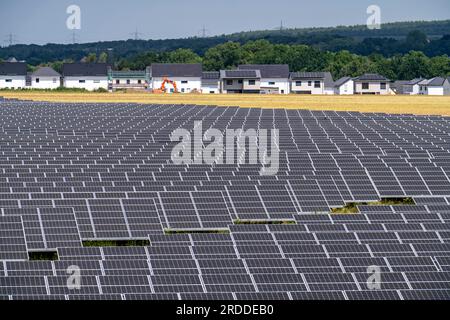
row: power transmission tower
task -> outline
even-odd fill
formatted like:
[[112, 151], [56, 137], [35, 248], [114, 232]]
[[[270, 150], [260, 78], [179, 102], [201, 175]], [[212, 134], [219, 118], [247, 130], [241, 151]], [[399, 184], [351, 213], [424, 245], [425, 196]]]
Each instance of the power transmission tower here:
[[15, 44], [16, 42], [17, 44], [17, 39], [16, 35], [12, 34], [14, 33], [10, 33], [6, 36], [8, 37], [5, 40], [5, 44], [6, 42], [8, 46], [11, 46]]
[[79, 36], [77, 35], [75, 30], [73, 30], [70, 38], [70, 42], [73, 44], [75, 44], [79, 42]]
[[200, 33], [202, 38], [206, 38], [208, 34], [209, 30], [207, 29], [206, 28], [204, 24], [202, 28], [199, 32]]
[[281, 20], [280, 29], [280, 31], [284, 31], [284, 27], [283, 20]]
[[134, 40], [140, 40], [140, 36], [143, 35], [143, 34], [138, 31], [138, 28], [136, 28], [135, 32], [129, 34], [133, 36]]

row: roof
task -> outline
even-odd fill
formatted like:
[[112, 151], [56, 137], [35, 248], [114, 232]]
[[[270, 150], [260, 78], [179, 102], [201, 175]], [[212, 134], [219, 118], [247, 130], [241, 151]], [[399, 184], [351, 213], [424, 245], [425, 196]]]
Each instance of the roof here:
[[234, 78], [257, 79], [261, 78], [261, 71], [259, 70], [220, 70], [221, 78], [229, 78], [227, 79]]
[[446, 80], [449, 80], [446, 78], [440, 77], [436, 77], [426, 81], [428, 82], [424, 84], [427, 86], [443, 86]]
[[106, 63], [63, 63], [62, 74], [65, 76], [107, 76], [108, 72], [108, 67]]
[[355, 80], [358, 81], [390, 81], [387, 78], [381, 75], [373, 73], [367, 73], [361, 76], [356, 78]]
[[330, 88], [334, 87], [334, 82], [332, 76], [330, 72], [295, 72], [291, 73], [290, 78], [293, 80], [323, 80], [324, 82], [324, 87], [326, 88]]
[[265, 64], [247, 64], [245, 65], [240, 65], [239, 64], [238, 69], [243, 70], [260, 70], [262, 79], [263, 78], [285, 78], [285, 79], [289, 78], [289, 65], [285, 64], [275, 64], [271, 65]]
[[152, 77], [202, 77], [202, 64], [151, 64], [151, 71]]
[[203, 72], [202, 75], [202, 79], [207, 80], [216, 80], [220, 79], [220, 72], [216, 71], [210, 71], [208, 72]]
[[339, 79], [334, 83], [335, 88], [336, 87], [339, 87], [343, 85], [349, 81], [353, 79], [350, 77], [343, 77]]
[[53, 69], [50, 67], [42, 67], [40, 68], [39, 68], [34, 72], [30, 75], [33, 77], [61, 77], [61, 75]]
[[418, 84], [424, 80], [426, 79], [420, 78], [416, 78], [411, 80], [406, 84], [409, 85], [414, 85]]
[[26, 63], [16, 62], [3, 62], [5, 63], [0, 63], [0, 75], [13, 76], [26, 76], [27, 74], [27, 67]]

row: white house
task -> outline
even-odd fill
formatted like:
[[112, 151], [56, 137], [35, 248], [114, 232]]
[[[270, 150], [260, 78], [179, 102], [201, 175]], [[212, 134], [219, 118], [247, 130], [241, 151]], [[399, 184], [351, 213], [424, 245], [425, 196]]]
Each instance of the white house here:
[[390, 84], [390, 80], [383, 76], [378, 74], [365, 74], [361, 76], [354, 79], [354, 86], [355, 94], [383, 95], [391, 94]]
[[0, 88], [3, 89], [9, 88], [10, 89], [18, 89], [25, 88], [26, 86], [27, 67], [26, 63], [18, 62], [5, 62], [0, 64]]
[[65, 63], [62, 68], [63, 80], [64, 87], [69, 88], [75, 88], [84, 89], [90, 91], [101, 89], [108, 90], [108, 69], [107, 64], [103, 63]]
[[285, 65], [275, 64], [271, 65], [265, 64], [248, 64], [246, 65], [239, 65], [238, 68], [240, 70], [259, 70], [261, 75], [260, 84], [260, 92], [267, 94], [290, 94], [289, 69], [289, 65], [283, 64]]
[[212, 72], [203, 72], [202, 75], [202, 85], [201, 92], [204, 94], [216, 94], [220, 93], [220, 72], [214, 71], [210, 71]]
[[436, 77], [429, 80], [424, 80], [419, 83], [420, 87], [419, 90], [419, 94], [437, 96], [450, 95], [450, 83], [448, 78], [438, 77]]
[[36, 89], [55, 89], [61, 86], [61, 75], [53, 69], [49, 67], [41, 67], [31, 74], [31, 88]]
[[353, 95], [354, 93], [354, 82], [352, 78], [350, 77], [344, 77], [337, 80], [334, 84], [334, 93], [337, 95]]
[[303, 94], [324, 95], [332, 95], [335, 93], [334, 88], [334, 82], [332, 76], [330, 72], [293, 72], [290, 77], [291, 83], [291, 93]]
[[[176, 88], [179, 93], [184, 93], [201, 92], [202, 86], [202, 64], [152, 64], [150, 69], [151, 77], [151, 88], [154, 90], [160, 90], [165, 80], [171, 81], [175, 84]], [[170, 83], [166, 83], [165, 86], [168, 92], [175, 92], [175, 87]]]

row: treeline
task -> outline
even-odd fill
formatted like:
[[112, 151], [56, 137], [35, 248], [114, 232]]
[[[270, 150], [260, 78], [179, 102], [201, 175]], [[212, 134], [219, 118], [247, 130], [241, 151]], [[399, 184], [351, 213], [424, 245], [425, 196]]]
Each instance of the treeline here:
[[149, 52], [139, 54], [133, 57], [120, 59], [117, 63], [118, 70], [141, 70], [153, 63], [203, 63], [204, 69], [209, 71], [235, 68], [240, 64], [289, 64], [291, 71], [330, 71], [335, 79], [345, 76], [358, 76], [365, 73], [379, 73], [392, 80], [405, 79], [412, 79], [418, 77], [430, 78], [437, 76], [450, 76], [450, 57], [445, 55], [429, 58], [421, 51], [411, 51], [403, 55], [397, 55], [387, 58], [377, 54], [366, 56], [357, 55], [345, 50], [336, 52], [324, 51], [307, 45], [295, 45], [273, 44], [265, 40], [250, 41], [243, 45], [236, 42], [230, 42], [208, 49], [202, 57], [189, 49], [178, 49], [174, 51], [161, 53]]
[[450, 56], [450, 20], [441, 21], [405, 22], [383, 24], [381, 30], [370, 30], [365, 26], [350, 26], [330, 28], [316, 28], [271, 30], [246, 32], [202, 38], [195, 37], [180, 39], [111, 41], [76, 44], [17, 45], [4, 48], [0, 48], [0, 58], [6, 59], [13, 56], [20, 60], [25, 60], [32, 65], [38, 65], [46, 62], [67, 59], [78, 61], [93, 51], [98, 55], [112, 48], [116, 59], [133, 57], [142, 52], [152, 51], [156, 53], [170, 52], [179, 48], [190, 49], [201, 57], [212, 47], [232, 41], [243, 45], [250, 41], [265, 40], [275, 44], [297, 45], [301, 44], [310, 46], [320, 50], [336, 52], [344, 50], [357, 54], [366, 56], [375, 53], [388, 57], [400, 54], [405, 54], [412, 50], [421, 51], [430, 57], [446, 54]]

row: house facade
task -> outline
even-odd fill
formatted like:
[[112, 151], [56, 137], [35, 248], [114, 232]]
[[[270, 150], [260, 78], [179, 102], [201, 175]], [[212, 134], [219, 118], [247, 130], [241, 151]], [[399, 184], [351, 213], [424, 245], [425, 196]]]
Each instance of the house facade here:
[[26, 87], [27, 67], [26, 63], [18, 62], [5, 62], [0, 64], [0, 89], [21, 89]]
[[403, 94], [410, 95], [419, 95], [420, 93], [420, 83], [425, 80], [422, 78], [416, 78], [418, 79], [414, 79], [406, 83], [403, 87]]
[[261, 89], [261, 72], [258, 70], [220, 70], [221, 89], [221, 93], [252, 93], [259, 94]]
[[381, 75], [375, 74], [365, 74], [361, 76], [354, 79], [354, 84], [355, 82], [354, 88], [355, 94], [383, 95], [391, 94], [390, 85], [390, 80], [385, 77]]
[[[178, 93], [186, 93], [201, 92], [202, 86], [202, 78], [203, 72], [201, 64], [152, 64], [150, 68], [151, 84], [150, 88], [156, 91], [160, 89], [165, 81], [166, 80], [174, 82]], [[167, 86], [167, 92], [171, 93], [175, 92], [175, 87], [169, 83]]]
[[420, 87], [419, 90], [419, 94], [426, 95], [435, 96], [439, 96], [450, 95], [450, 83], [448, 78], [438, 77], [433, 78], [428, 80], [424, 80], [419, 83]]
[[148, 88], [150, 83], [150, 71], [148, 67], [146, 70], [138, 71], [121, 71], [109, 70], [108, 76], [109, 80], [109, 91], [124, 90], [144, 90]]
[[339, 95], [353, 95], [354, 93], [354, 80], [350, 77], [344, 77], [337, 80], [334, 84], [334, 94]]
[[31, 88], [36, 89], [56, 89], [61, 86], [61, 75], [53, 69], [49, 67], [41, 67], [31, 74]]
[[108, 90], [108, 69], [107, 64], [103, 63], [64, 63], [62, 70], [63, 78], [63, 83], [64, 87], [69, 88], [74, 88], [83, 89], [91, 91], [102, 89]]
[[283, 64], [285, 65], [277, 64], [272, 65], [264, 64], [248, 64], [246, 65], [239, 65], [238, 68], [240, 70], [259, 70], [261, 75], [260, 84], [260, 93], [269, 94], [290, 94], [289, 65]]
[[216, 94], [220, 93], [220, 72], [214, 71], [210, 72], [203, 72], [202, 74], [201, 87], [201, 92], [204, 94]]
[[327, 95], [332, 95], [335, 93], [334, 88], [334, 84], [333, 79], [330, 72], [293, 72], [290, 77], [291, 85], [291, 92], [298, 94]]

